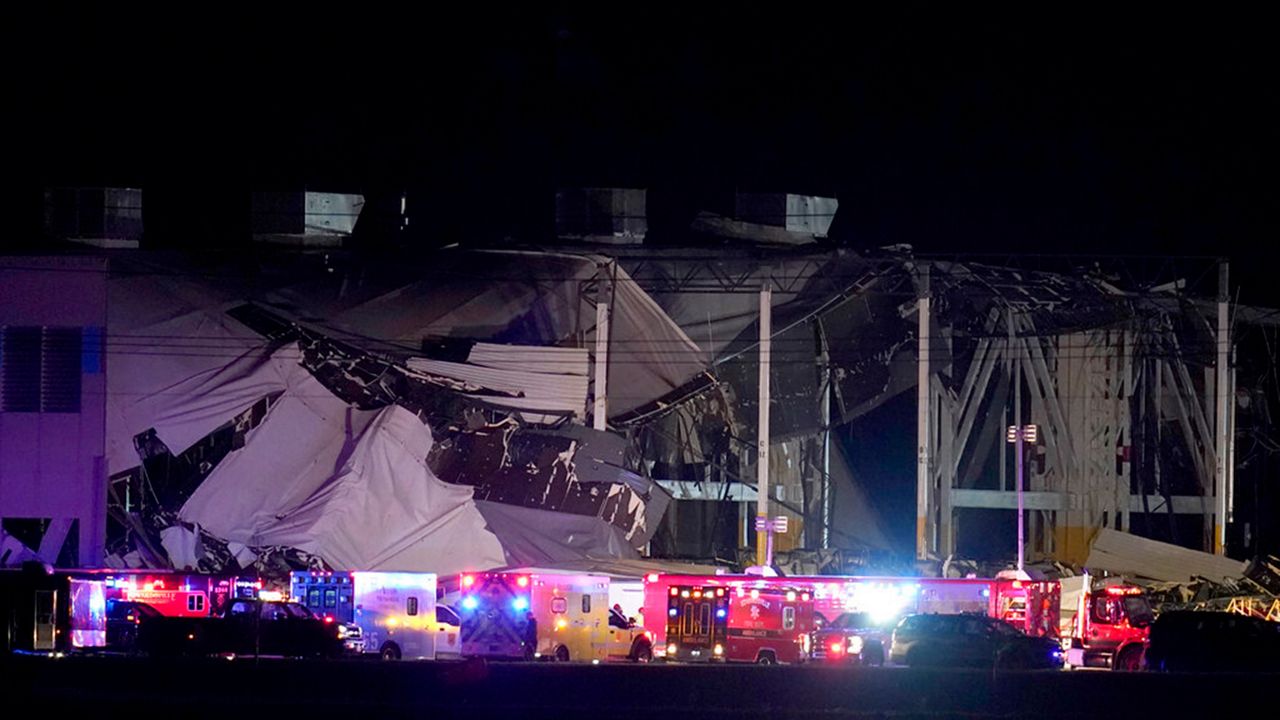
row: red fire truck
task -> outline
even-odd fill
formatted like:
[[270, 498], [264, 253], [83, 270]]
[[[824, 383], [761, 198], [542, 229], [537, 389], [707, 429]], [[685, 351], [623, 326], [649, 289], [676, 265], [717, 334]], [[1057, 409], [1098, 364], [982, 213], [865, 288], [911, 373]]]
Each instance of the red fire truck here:
[[1142, 668], [1154, 614], [1142, 588], [1120, 582], [1096, 581], [1087, 574], [1076, 578], [1063, 579], [1063, 596], [1071, 602], [1063, 602], [1062, 632], [1068, 667], [1099, 667], [1125, 671], [1135, 671]]
[[65, 571], [75, 577], [99, 580], [104, 583], [107, 601], [129, 601], [149, 605], [165, 617], [205, 617], [219, 613], [231, 599], [255, 599], [263, 586], [262, 581], [248, 576], [214, 575], [167, 570], [95, 569], [80, 569]]
[[[652, 583], [653, 589], [647, 588], [647, 606], [667, 608], [662, 630], [663, 641], [655, 650], [655, 654], [670, 660], [744, 662], [763, 664], [798, 663], [807, 660], [814, 615], [812, 595], [807, 591], [764, 583], [723, 582], [718, 578], [686, 577], [662, 586], [662, 595], [658, 593], [659, 583]], [[659, 606], [659, 596], [666, 600]]]
[[[887, 633], [902, 616], [918, 613], [952, 614], [970, 612], [1005, 620], [1027, 635], [1058, 637], [1059, 595], [1058, 582], [1020, 580], [1015, 578], [978, 579], [824, 576], [790, 577], [768, 577], [739, 575], [679, 576], [652, 574], [646, 578], [645, 608], [663, 608], [667, 614], [644, 612], [646, 629], [656, 635], [654, 646], [658, 656], [673, 646], [702, 652], [715, 646], [699, 639], [691, 646], [688, 640], [671, 641], [666, 634], [672, 625], [671, 589], [678, 587], [724, 589], [747, 588], [793, 590], [811, 596], [816, 622], [826, 625], [849, 613], [861, 613], [871, 620], [870, 626], [857, 625], [858, 639], [850, 637], [838, 653], [825, 652], [837, 640], [828, 633], [820, 635], [824, 645], [813, 654], [832, 660], [858, 660], [862, 647], [874, 647], [877, 635]], [[701, 638], [704, 633], [693, 632], [691, 639]], [[863, 631], [871, 634], [862, 638]]]

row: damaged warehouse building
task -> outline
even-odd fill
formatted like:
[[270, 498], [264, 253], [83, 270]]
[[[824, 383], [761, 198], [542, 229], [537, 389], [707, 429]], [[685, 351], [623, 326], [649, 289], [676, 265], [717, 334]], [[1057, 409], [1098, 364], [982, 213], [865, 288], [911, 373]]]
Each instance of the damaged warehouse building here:
[[[1271, 338], [1276, 315], [1226, 302], [1227, 280], [1213, 272], [1158, 283], [1098, 265], [1052, 268], [918, 256], [905, 246], [858, 252], [824, 242], [837, 206], [834, 200], [786, 194], [738, 194], [723, 207], [696, 215], [683, 246], [647, 242], [644, 190], [593, 189], [558, 193], [556, 242], [525, 248], [467, 245], [434, 250], [413, 261], [345, 251], [364, 198], [312, 193], [261, 198], [253, 207], [271, 209], [251, 273], [240, 258], [164, 256], [132, 248], [4, 260], [0, 490], [2, 564], [38, 559], [61, 565], [281, 570], [306, 567], [454, 571], [654, 557], [748, 566], [755, 539], [760, 290], [771, 289], [769, 503], [791, 526], [777, 541], [776, 564], [787, 573], [860, 572], [894, 553], [937, 566], [962, 554], [968, 537], [987, 534], [984, 513], [1011, 516], [1018, 505], [1009, 426], [1035, 425], [1039, 436], [1026, 453], [1027, 557], [1083, 566], [1104, 528], [1216, 553], [1256, 546], [1233, 498], [1237, 443], [1273, 442], [1266, 392], [1239, 348]], [[849, 448], [835, 438], [840, 428], [885, 421], [884, 408], [905, 398], [917, 407], [900, 434], [918, 438], [914, 459], [883, 480], [914, 488], [913, 547], [903, 547], [862, 468], [872, 448]]]

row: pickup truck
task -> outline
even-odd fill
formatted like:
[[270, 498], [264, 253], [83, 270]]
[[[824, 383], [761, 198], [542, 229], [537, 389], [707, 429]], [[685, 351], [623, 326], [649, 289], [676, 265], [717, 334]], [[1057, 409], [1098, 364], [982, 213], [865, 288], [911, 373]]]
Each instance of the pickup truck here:
[[344, 652], [338, 624], [329, 619], [320, 619], [299, 603], [245, 599], [237, 599], [228, 603], [221, 614], [208, 617], [156, 617], [144, 622], [138, 629], [137, 646], [140, 651], [151, 656], [264, 655], [295, 657], [338, 657]]

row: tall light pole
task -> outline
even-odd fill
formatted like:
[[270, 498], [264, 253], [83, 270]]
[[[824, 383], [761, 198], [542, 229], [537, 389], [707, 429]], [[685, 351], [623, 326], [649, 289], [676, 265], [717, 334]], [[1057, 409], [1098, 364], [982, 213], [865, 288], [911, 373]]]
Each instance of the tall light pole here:
[[1024, 517], [1024, 497], [1023, 493], [1024, 479], [1024, 441], [1034, 444], [1037, 438], [1037, 425], [1012, 425], [1007, 428], [1007, 441], [1015, 445], [1015, 476], [1017, 503], [1017, 569], [1020, 574], [1024, 572], [1025, 542]]

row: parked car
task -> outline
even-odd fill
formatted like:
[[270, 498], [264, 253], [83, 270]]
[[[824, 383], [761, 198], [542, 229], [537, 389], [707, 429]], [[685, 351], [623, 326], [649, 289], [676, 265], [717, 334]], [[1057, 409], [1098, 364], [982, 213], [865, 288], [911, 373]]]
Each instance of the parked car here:
[[890, 623], [876, 621], [869, 612], [852, 612], [842, 614], [813, 632], [811, 643], [811, 656], [815, 659], [821, 659], [830, 662], [849, 662], [866, 665], [883, 665], [886, 658], [886, 645], [890, 639], [893, 627]]
[[1146, 652], [1146, 668], [1155, 671], [1186, 672], [1280, 672], [1280, 623], [1232, 613], [1201, 611], [1168, 611], [1160, 614], [1151, 627], [1149, 646]]
[[136, 648], [139, 627], [145, 622], [162, 616], [159, 610], [148, 604], [139, 601], [107, 600], [106, 609], [107, 624], [106, 633], [106, 645], [109, 649], [127, 652], [133, 652]]
[[911, 666], [981, 667], [1009, 669], [1062, 669], [1063, 653], [1060, 643], [1051, 639], [1024, 635], [1002, 620], [980, 615], [968, 614], [945, 615], [939, 614], [919, 614], [906, 616], [893, 631], [889, 658], [891, 662]]

